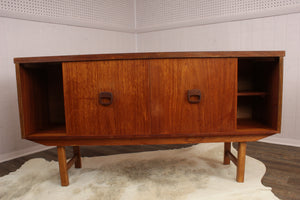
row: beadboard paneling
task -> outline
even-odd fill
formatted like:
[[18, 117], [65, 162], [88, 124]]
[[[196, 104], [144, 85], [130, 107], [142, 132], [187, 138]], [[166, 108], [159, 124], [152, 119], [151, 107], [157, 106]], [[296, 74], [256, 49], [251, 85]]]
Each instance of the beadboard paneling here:
[[134, 8], [135, 0], [71, 0], [29, 0], [31, 1], [17, 0], [10, 1], [8, 0], [0, 0], [0, 16], [14, 18], [45, 22], [60, 24], [74, 25], [76, 26], [98, 28], [100, 29], [133, 32], [135, 27], [135, 10]]
[[161, 30], [174, 28], [216, 23], [224, 22], [271, 16], [300, 12], [300, 1], [296, 0], [221, 0], [171, 0], [138, 0], [136, 3], [136, 32], [145, 32]]

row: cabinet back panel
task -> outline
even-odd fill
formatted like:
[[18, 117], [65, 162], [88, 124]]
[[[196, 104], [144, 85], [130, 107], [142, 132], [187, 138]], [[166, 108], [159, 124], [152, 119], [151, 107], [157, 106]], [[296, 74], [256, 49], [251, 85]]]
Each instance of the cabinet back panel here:
[[[66, 126], [68, 135], [95, 135], [111, 137], [122, 136], [149, 135], [150, 133], [149, 93], [149, 75], [147, 63], [143, 60], [114, 60], [112, 61], [78, 62], [73, 62], [63, 63], [63, 72], [65, 100]], [[112, 104], [107, 106], [100, 105], [99, 96], [100, 92], [112, 92]]]
[[[237, 84], [237, 59], [233, 58], [196, 58], [194, 59], [156, 59], [150, 61], [151, 103], [151, 114], [152, 134], [170, 134], [195, 133], [201, 135], [201, 133], [218, 132], [234, 131], [236, 127], [236, 106]], [[197, 89], [201, 91], [201, 99], [199, 103], [195, 104], [188, 103], [187, 92], [193, 89]]]

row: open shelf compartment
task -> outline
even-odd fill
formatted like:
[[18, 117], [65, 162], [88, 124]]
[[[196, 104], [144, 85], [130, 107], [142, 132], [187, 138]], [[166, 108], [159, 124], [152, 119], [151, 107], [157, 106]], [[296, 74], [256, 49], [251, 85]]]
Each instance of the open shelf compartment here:
[[31, 63], [29, 64], [21, 64], [19, 70], [20, 79], [22, 90], [21, 96], [22, 102], [23, 124], [23, 136], [25, 136], [36, 134], [66, 134], [63, 90], [62, 67], [61, 63]]
[[237, 129], [251, 129], [258, 128], [272, 130], [278, 130], [279, 124], [278, 120], [279, 112], [279, 100], [280, 96], [279, 92], [280, 78], [280, 67], [278, 58], [239, 58], [238, 63], [238, 82], [237, 105]]

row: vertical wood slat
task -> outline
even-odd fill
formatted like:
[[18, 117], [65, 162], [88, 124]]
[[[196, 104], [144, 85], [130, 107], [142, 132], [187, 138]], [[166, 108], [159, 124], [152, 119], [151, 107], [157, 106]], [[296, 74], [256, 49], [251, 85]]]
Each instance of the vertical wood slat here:
[[223, 164], [228, 165], [230, 164], [230, 157], [228, 155], [229, 152], [231, 152], [231, 142], [225, 142], [224, 145], [224, 159]]
[[69, 181], [68, 172], [66, 156], [65, 147], [63, 146], [57, 146], [58, 160], [59, 164], [59, 168], [61, 181], [61, 185], [63, 186], [67, 186], [69, 185]]
[[18, 99], [19, 113], [19, 117], [21, 130], [22, 138], [25, 138], [26, 135], [25, 130], [24, 118], [23, 105], [23, 100], [22, 95], [23, 97], [23, 92], [25, 92], [22, 88], [21, 77], [20, 64], [18, 63], [16, 64], [15, 65], [16, 73], [17, 89]]
[[282, 103], [283, 87], [283, 63], [284, 59], [283, 57], [279, 57], [279, 76], [278, 91], [279, 95], [278, 96], [278, 106], [277, 111], [278, 109], [277, 122], [277, 130], [279, 131], [281, 130], [281, 126], [282, 110]]
[[81, 168], [82, 166], [81, 160], [80, 147], [78, 146], [73, 146], [73, 151], [74, 157], [78, 157], [77, 158], [75, 162], [75, 168]]
[[237, 163], [238, 161], [237, 166], [237, 172], [236, 181], [239, 182], [244, 182], [245, 163], [246, 159], [246, 147], [247, 143], [245, 142], [239, 142], [238, 145], [238, 154]]

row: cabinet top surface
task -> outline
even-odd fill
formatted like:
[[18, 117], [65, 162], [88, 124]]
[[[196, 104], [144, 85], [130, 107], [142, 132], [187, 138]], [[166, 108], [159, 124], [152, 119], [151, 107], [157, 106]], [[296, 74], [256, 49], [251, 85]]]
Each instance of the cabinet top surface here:
[[78, 55], [68, 55], [56, 56], [34, 57], [22, 57], [14, 58], [14, 63], [18, 64], [19, 63], [33, 63], [54, 62], [65, 62], [80, 61], [115, 60], [121, 60], [144, 59], [148, 59], [171, 58], [226, 58], [249, 57], [281, 57], [285, 56], [285, 51], [217, 51], [199, 52], [193, 51], [195, 52], [156, 52], [134, 53], [129, 53], [107, 54], [100, 54]]

